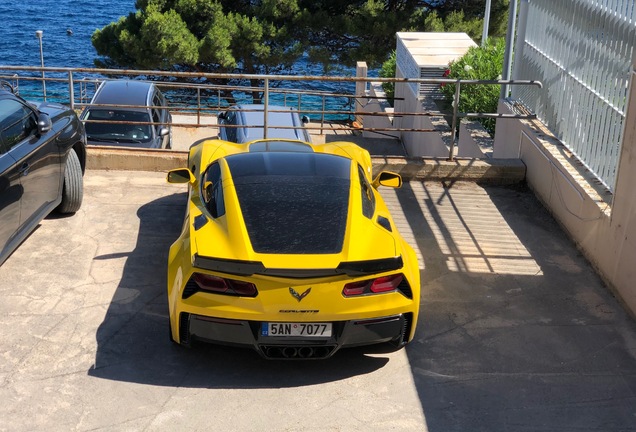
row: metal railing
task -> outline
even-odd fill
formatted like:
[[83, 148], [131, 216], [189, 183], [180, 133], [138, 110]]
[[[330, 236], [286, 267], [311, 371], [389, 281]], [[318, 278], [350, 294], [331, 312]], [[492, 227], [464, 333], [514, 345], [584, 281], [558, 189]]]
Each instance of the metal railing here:
[[[458, 111], [459, 97], [463, 85], [506, 85], [541, 86], [540, 82], [533, 80], [461, 80], [445, 78], [392, 78], [325, 76], [261, 75], [151, 71], [145, 70], [116, 70], [110, 69], [4, 66], [0, 65], [0, 79], [10, 79], [17, 89], [25, 89], [21, 81], [31, 83], [33, 88], [39, 82], [48, 82], [49, 100], [55, 100], [56, 96], [50, 93], [57, 82], [58, 90], [57, 101], [68, 104], [74, 109], [79, 110], [90, 105], [89, 101], [101, 81], [111, 77], [144, 78], [153, 77], [153, 81], [164, 91], [171, 111], [193, 113], [197, 116], [197, 124], [185, 124], [173, 123], [172, 126], [193, 127], [210, 127], [201, 121], [203, 115], [217, 115], [230, 105], [223, 102], [223, 95], [236, 93], [249, 94], [258, 93], [264, 105], [264, 124], [250, 127], [262, 127], [267, 131], [267, 113], [277, 111], [269, 105], [287, 105], [290, 99], [301, 115], [307, 115], [320, 125], [304, 127], [322, 133], [332, 128], [332, 119], [336, 119], [338, 130], [352, 132], [438, 132], [429, 128], [367, 127], [355, 124], [352, 120], [358, 116], [411, 117], [425, 116], [430, 117], [452, 117], [450, 142], [448, 160], [455, 159], [456, 134], [459, 119], [468, 117], [475, 118], [501, 118], [532, 119], [537, 117], [533, 114], [463, 113]], [[290, 83], [298, 85], [310, 82], [345, 83], [353, 86], [357, 83], [386, 82], [414, 84], [455, 84], [455, 92], [452, 112], [433, 111], [389, 113], [382, 111], [359, 110], [356, 100], [373, 98], [367, 94], [341, 93], [291, 88]], [[238, 81], [251, 82], [261, 82], [262, 86], [250, 86], [230, 83]], [[336, 105], [348, 109], [334, 109], [330, 100], [337, 100]], [[204, 93], [207, 99], [214, 95], [212, 104], [204, 102]], [[206, 80], [206, 83], [192, 82], [187, 80]], [[272, 85], [273, 82], [286, 84], [288, 86]], [[292, 127], [275, 126], [278, 130]], [[152, 122], [140, 124], [159, 125]], [[150, 106], [139, 106], [149, 108], [162, 108]], [[216, 84], [220, 81], [227, 81], [223, 84]], [[43, 73], [44, 79], [37, 74]], [[67, 91], [60, 91], [62, 87]]]
[[512, 96], [536, 112], [538, 117], [610, 191], [614, 190], [619, 156], [621, 151], [629, 84], [636, 38], [636, 8], [634, 0], [572, 0], [556, 2], [552, 0], [522, 1], [519, 13], [519, 30], [516, 44], [513, 77], [537, 77], [547, 85], [543, 89], [513, 88]]

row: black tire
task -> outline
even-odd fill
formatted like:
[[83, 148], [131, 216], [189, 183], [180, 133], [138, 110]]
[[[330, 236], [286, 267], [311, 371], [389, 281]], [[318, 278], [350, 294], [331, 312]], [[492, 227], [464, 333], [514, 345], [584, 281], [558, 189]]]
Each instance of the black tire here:
[[75, 150], [71, 149], [67, 157], [64, 178], [64, 182], [62, 194], [62, 200], [56, 211], [64, 214], [77, 212], [81, 206], [83, 198], [83, 174], [80, 162]]

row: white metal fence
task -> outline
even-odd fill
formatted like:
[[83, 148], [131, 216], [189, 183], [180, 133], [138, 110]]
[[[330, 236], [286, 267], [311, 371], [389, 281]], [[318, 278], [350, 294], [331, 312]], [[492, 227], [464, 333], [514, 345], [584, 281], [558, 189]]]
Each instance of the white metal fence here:
[[636, 8], [633, 0], [522, 0], [519, 15], [518, 35], [516, 44], [513, 77], [517, 79], [538, 79], [544, 84], [543, 88], [527, 87], [514, 87], [511, 96], [525, 103], [607, 188], [613, 191], [622, 140], [633, 50], [636, 39]]

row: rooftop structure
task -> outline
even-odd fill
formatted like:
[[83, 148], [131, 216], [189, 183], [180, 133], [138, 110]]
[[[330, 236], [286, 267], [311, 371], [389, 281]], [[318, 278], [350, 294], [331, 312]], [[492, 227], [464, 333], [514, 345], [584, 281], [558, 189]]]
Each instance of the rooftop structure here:
[[[470, 47], [477, 46], [475, 42], [465, 33], [409, 32], [397, 32], [396, 58], [397, 66], [396, 77], [413, 78], [441, 78], [449, 63], [462, 57]], [[418, 92], [416, 82], [409, 85], [415, 96], [437, 92], [437, 85], [429, 84], [421, 84]]]

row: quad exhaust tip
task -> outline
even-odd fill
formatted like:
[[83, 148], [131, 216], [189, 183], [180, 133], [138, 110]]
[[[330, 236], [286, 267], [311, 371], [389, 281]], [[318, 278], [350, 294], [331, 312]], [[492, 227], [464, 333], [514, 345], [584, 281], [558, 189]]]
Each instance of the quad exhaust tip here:
[[335, 350], [336, 346], [273, 346], [261, 346], [260, 349], [262, 354], [269, 359], [320, 359], [329, 357]]

